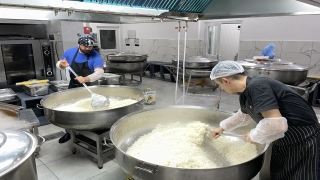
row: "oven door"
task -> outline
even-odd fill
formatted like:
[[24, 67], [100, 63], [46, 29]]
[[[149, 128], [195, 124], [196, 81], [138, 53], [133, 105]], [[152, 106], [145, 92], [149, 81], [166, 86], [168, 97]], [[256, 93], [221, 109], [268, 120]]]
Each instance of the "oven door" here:
[[32, 79], [45, 79], [43, 59], [41, 49], [41, 45], [39, 40], [5, 40], [0, 42], [0, 82], [6, 82], [7, 85], [15, 85], [15, 83], [25, 81]]

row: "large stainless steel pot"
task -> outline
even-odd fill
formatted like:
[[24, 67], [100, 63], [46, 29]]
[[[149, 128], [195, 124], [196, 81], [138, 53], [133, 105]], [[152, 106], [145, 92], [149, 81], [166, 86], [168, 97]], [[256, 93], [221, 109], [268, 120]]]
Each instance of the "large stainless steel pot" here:
[[[232, 114], [217, 110], [194, 106], [173, 106], [164, 108], [144, 110], [132, 113], [118, 120], [112, 127], [110, 131], [110, 135], [112, 142], [115, 146], [115, 157], [118, 163], [126, 173], [136, 179], [151, 180], [213, 180], [248, 180], [253, 178], [261, 169], [263, 162], [263, 154], [268, 145], [257, 145], [257, 148], [259, 155], [251, 160], [237, 165], [219, 168], [205, 169], [195, 169], [173, 168], [145, 162], [128, 155], [125, 153], [130, 146], [141, 136], [152, 131], [158, 124], [170, 124], [178, 121], [188, 123], [188, 122], [199, 121], [210, 124], [213, 127], [218, 127], [220, 121], [230, 116]], [[236, 129], [233, 133], [240, 134], [246, 133], [256, 125], [252, 124], [247, 126]]]
[[126, 62], [128, 63], [120, 62], [108, 62], [106, 63], [107, 67], [111, 72], [124, 73], [131, 73], [142, 72], [145, 68], [147, 65], [146, 61], [142, 61], [144, 62]]
[[139, 62], [147, 60], [148, 55], [146, 54], [139, 53], [123, 52], [119, 52], [121, 53], [117, 53], [109, 54], [106, 56], [108, 61], [115, 62]]
[[0, 180], [38, 180], [34, 154], [34, 152], [37, 146], [37, 140], [36, 136], [28, 132], [23, 131], [11, 130], [1, 130], [0, 133]]
[[308, 70], [310, 70], [305, 66], [299, 65], [293, 62], [279, 61], [272, 62], [272, 61], [268, 62], [264, 62], [256, 61], [248, 59], [249, 60], [241, 61], [237, 61], [238, 63], [242, 65], [245, 70], [247, 75], [250, 77], [266, 77], [277, 80], [285, 84], [294, 85], [295, 85], [299, 84], [307, 79]]
[[[199, 56], [191, 56], [193, 57], [186, 58], [185, 61], [185, 68], [192, 69], [209, 69], [211, 70], [218, 62], [218, 60], [216, 59], [210, 59], [205, 57]], [[172, 59], [172, 65], [173, 65], [177, 67], [177, 64], [178, 60], [176, 59]], [[179, 66], [182, 67], [183, 65], [183, 61], [182, 57], [179, 61]]]
[[94, 93], [103, 95], [110, 98], [110, 97], [129, 98], [139, 101], [130, 105], [118, 108], [99, 111], [83, 112], [75, 112], [63, 111], [55, 110], [54, 108], [59, 105], [65, 103], [91, 97], [90, 93], [83, 87], [79, 88], [71, 89], [51, 94], [41, 100], [41, 104], [44, 109], [44, 114], [47, 120], [53, 124], [60, 127], [68, 129], [81, 130], [94, 130], [110, 128], [116, 120], [130, 113], [143, 109], [144, 104], [144, 96], [143, 92], [139, 89], [131, 87], [111, 85], [109, 86], [98, 86], [91, 86], [89, 87]]
[[[189, 77], [191, 73], [191, 76], [194, 78], [208, 78], [210, 77], [211, 69], [185, 69], [185, 77]], [[183, 75], [183, 70], [181, 69], [179, 69], [179, 76], [182, 77]], [[176, 72], [176, 68], [174, 68], [175, 73]]]

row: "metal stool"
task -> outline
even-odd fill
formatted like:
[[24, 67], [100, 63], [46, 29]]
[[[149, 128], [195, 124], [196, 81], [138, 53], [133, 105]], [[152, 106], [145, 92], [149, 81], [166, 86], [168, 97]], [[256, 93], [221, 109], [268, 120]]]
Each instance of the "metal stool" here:
[[74, 155], [76, 153], [76, 149], [78, 149], [87, 154], [97, 159], [98, 163], [98, 167], [99, 169], [103, 168], [103, 160], [108, 157], [112, 155], [114, 155], [114, 147], [110, 146], [106, 144], [102, 144], [102, 142], [105, 138], [109, 137], [109, 130], [91, 131], [80, 131], [70, 130], [71, 138], [73, 143], [73, 147], [72, 151]]

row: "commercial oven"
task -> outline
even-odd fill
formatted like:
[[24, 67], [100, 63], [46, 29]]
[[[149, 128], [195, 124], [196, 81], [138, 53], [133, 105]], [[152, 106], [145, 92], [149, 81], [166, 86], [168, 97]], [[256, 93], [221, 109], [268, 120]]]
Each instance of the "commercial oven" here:
[[42, 39], [35, 39], [19, 37], [19, 39], [13, 37], [9, 38], [7, 37], [2, 39], [0, 38], [0, 88], [4, 88], [9, 87], [14, 89], [18, 88], [14, 85], [18, 82], [26, 81], [32, 79], [44, 79], [55, 80], [55, 66], [53, 56], [53, 49], [51, 44], [48, 40]]

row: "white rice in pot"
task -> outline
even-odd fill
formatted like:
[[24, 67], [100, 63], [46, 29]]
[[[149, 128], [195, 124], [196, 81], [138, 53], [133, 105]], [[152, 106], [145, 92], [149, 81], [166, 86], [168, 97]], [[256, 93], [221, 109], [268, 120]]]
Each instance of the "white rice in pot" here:
[[[246, 142], [236, 141], [223, 137], [219, 137], [218, 139], [214, 139], [209, 135], [207, 133], [209, 125], [198, 121], [186, 124], [178, 122], [167, 125], [159, 125], [151, 132], [142, 136], [130, 146], [126, 152], [129, 155], [144, 161], [164, 166], [180, 168], [203, 169], [222, 167], [221, 162], [217, 161], [222, 156], [232, 165], [233, 165], [245, 162], [257, 156], [256, 146]], [[204, 148], [205, 141], [210, 143], [211, 148]], [[217, 158], [212, 158], [212, 155], [219, 157]]]

